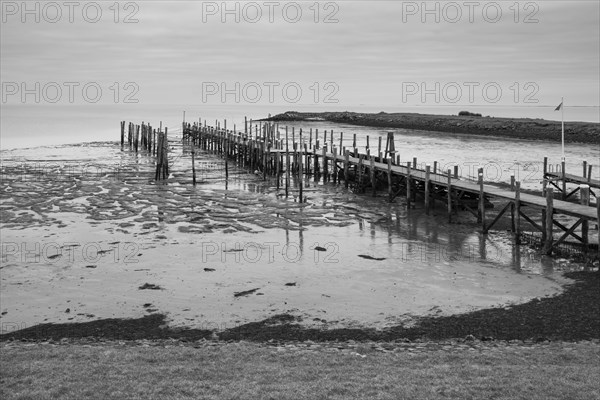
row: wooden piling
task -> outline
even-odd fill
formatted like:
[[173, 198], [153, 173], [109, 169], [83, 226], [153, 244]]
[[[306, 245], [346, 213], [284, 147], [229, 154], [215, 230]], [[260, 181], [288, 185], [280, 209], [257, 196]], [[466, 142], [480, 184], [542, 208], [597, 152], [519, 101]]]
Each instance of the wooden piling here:
[[193, 148], [191, 152], [192, 160], [192, 172], [193, 184], [195, 187], [196, 183], [196, 178], [195, 161], [195, 152]]
[[370, 177], [372, 189], [372, 194], [374, 198], [376, 195], [376, 186], [375, 175], [374, 158], [372, 155], [370, 158]]
[[[580, 202], [582, 205], [589, 206], [590, 200], [590, 186], [586, 184], [579, 185], [580, 191]], [[588, 242], [589, 222], [585, 219], [582, 220], [581, 235], [583, 243], [586, 253], [588, 249]]]
[[542, 184], [542, 196], [545, 196], [545, 194], [547, 186], [547, 179], [548, 161], [548, 157], [544, 157], [543, 164], [543, 174], [542, 179], [543, 177]]
[[392, 160], [391, 158], [387, 158], [387, 171], [388, 191], [388, 196], [389, 202], [393, 202], [393, 198], [392, 177]]
[[424, 186], [425, 184], [424, 191], [424, 197], [425, 211], [426, 215], [429, 215], [430, 205], [430, 165], [426, 163], [425, 179]]
[[308, 176], [310, 173], [310, 155], [308, 151], [307, 143], [304, 143], [305, 162], [305, 167], [304, 165], [305, 172]]
[[325, 144], [322, 149], [322, 163], [323, 177], [323, 181], [324, 183], [327, 179], [328, 181], [328, 166], [327, 159], [326, 155], [327, 147]]
[[448, 218], [448, 222], [451, 223], [452, 217], [452, 202], [451, 195], [452, 191], [451, 176], [451, 171], [449, 168], [447, 171], [447, 206]]
[[121, 138], [121, 149], [123, 149], [124, 145], [125, 126], [125, 121], [121, 121], [120, 126], [121, 124], [120, 140]]
[[344, 154], [345, 152], [344, 158], [345, 156], [344, 165], [344, 178], [345, 188], [348, 188], [349, 184], [349, 150], [345, 150]]
[[546, 191], [546, 236], [543, 247], [543, 253], [549, 255], [552, 253], [553, 239], [553, 196], [554, 198], [553, 188], [549, 187]]
[[515, 207], [514, 216], [515, 224], [514, 222], [515, 228], [515, 240], [516, 244], [521, 244], [520, 216], [520, 181], [515, 182], [515, 199], [514, 203]]
[[140, 129], [140, 125], [136, 125], [135, 130], [135, 140], [134, 145], [136, 154], [138, 152], [139, 140]]
[[301, 154], [298, 158], [299, 165], [298, 169], [298, 173], [299, 193], [299, 202], [303, 204], [303, 165], [302, 167], [303, 159], [303, 154]]
[[480, 221], [482, 225], [482, 231], [486, 233], [485, 224], [485, 196], [484, 187], [483, 170], [484, 169], [480, 168], [478, 176], [480, 189], [479, 192], [479, 209]]
[[285, 187], [285, 194], [286, 198], [287, 198], [289, 194], [290, 176], [290, 164], [289, 149], [289, 145], [288, 128], [286, 125], [285, 134], [286, 138], [285, 145], [286, 168]]
[[337, 170], [337, 148], [334, 147], [332, 150], [333, 157], [332, 162], [332, 167], [333, 183], [337, 183], [337, 175], [338, 177]]
[[358, 181], [358, 190], [361, 191], [362, 191], [362, 187], [363, 169], [363, 155], [359, 154], [358, 157], [359, 158], [358, 165], [358, 177], [357, 175]]
[[411, 163], [407, 161], [406, 168], [407, 166], [406, 185], [406, 196], [407, 208], [408, 210], [411, 206], [411, 188], [412, 184], [411, 179]]

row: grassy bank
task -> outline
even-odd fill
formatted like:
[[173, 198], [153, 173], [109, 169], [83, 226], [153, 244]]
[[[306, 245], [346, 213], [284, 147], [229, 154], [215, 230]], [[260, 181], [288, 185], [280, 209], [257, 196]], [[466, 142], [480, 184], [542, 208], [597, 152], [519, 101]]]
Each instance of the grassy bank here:
[[532, 345], [497, 342], [446, 345], [438, 343], [433, 348], [417, 343], [377, 351], [368, 343], [340, 350], [336, 344], [316, 344], [316, 349], [306, 344], [272, 346], [243, 342], [218, 344], [204, 341], [192, 345], [171, 341], [158, 344], [153, 342], [117, 342], [98, 344], [37, 344], [5, 343], [2, 349], [1, 394], [3, 399], [111, 399], [162, 399], [189, 398], [224, 399], [233, 398], [316, 399], [320, 398], [341, 399], [355, 398], [390, 399], [592, 399], [600, 397], [600, 344], [588, 342], [574, 343], [551, 343]]
[[[319, 120], [363, 126], [399, 128], [450, 133], [470, 134], [477, 135], [551, 141], [557, 142], [561, 141], [561, 122], [539, 119], [517, 118], [501, 118], [485, 116], [461, 115], [439, 115], [408, 113], [371, 113], [337, 112], [308, 113], [289, 111], [267, 119], [274, 121], [312, 121]], [[565, 142], [572, 142], [597, 144], [600, 140], [600, 124], [589, 122], [567, 122], [565, 126]]]

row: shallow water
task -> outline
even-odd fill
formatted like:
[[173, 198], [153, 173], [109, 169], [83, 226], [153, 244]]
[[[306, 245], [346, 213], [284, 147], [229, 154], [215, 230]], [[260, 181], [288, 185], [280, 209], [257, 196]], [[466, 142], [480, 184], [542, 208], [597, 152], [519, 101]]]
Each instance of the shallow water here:
[[[1, 211], [2, 223], [2, 277], [0, 287], [3, 326], [27, 326], [47, 322], [85, 321], [97, 318], [141, 316], [150, 312], [165, 312], [174, 325], [226, 328], [285, 312], [303, 316], [305, 324], [321, 326], [386, 326], [398, 323], [410, 324], [418, 315], [444, 315], [509, 304], [558, 293], [567, 280], [559, 275], [565, 263], [540, 256], [527, 248], [514, 245], [508, 231], [494, 231], [481, 236], [472, 217], [467, 215], [458, 223], [448, 224], [442, 206], [427, 217], [419, 208], [408, 211], [401, 198], [390, 204], [384, 196], [357, 195], [339, 185], [305, 182], [306, 203], [297, 203], [294, 189], [288, 198], [276, 190], [275, 182], [230, 166], [229, 179], [225, 179], [224, 160], [202, 151], [197, 158], [198, 186], [192, 186], [189, 149], [173, 140], [170, 155], [172, 177], [165, 183], [153, 182], [153, 159], [142, 153], [138, 155], [112, 143], [97, 143], [2, 151]], [[159, 285], [163, 290], [139, 290], [146, 283]], [[250, 289], [259, 289], [248, 296], [233, 296]]]

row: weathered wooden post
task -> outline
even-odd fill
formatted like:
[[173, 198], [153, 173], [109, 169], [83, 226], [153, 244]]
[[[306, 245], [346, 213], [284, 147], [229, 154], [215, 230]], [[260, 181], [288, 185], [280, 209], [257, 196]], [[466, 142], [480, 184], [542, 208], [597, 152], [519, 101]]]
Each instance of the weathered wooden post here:
[[285, 188], [285, 195], [287, 199], [289, 193], [290, 175], [290, 164], [289, 149], [289, 145], [288, 128], [286, 125], [285, 133], [286, 139], [285, 144], [286, 166]]
[[547, 188], [546, 193], [546, 236], [543, 247], [543, 253], [549, 255], [552, 253], [553, 239], [553, 196], [554, 198], [553, 188]]
[[416, 170], [417, 168], [417, 157], [413, 157], [413, 163], [412, 168]]
[[349, 150], [345, 150], [344, 171], [345, 188], [347, 189], [349, 185]]
[[363, 172], [362, 174], [363, 168], [363, 156], [364, 155], [360, 154], [357, 156], [359, 157], [358, 166], [358, 177], [357, 175], [358, 181], [358, 188], [359, 192], [362, 192], [362, 188]]
[[479, 205], [481, 221], [482, 226], [482, 230], [485, 234], [486, 231], [485, 226], [485, 200], [484, 183], [483, 168], [480, 168], [478, 176], [480, 188], [479, 193]]
[[135, 137], [135, 124], [131, 122], [130, 122], [129, 126], [129, 130], [128, 139], [130, 149], [132, 149], [134, 145]]
[[371, 156], [370, 159], [370, 177], [372, 189], [372, 194], [374, 198], [376, 195], [376, 188], [375, 173], [374, 160], [374, 156]]
[[[160, 177], [161, 161], [161, 153], [162, 152], [158, 151], [156, 157], [156, 164], [155, 177], [155, 181], [158, 181]], [[160, 132], [159, 131], [157, 141], [158, 141], [159, 151], [160, 149], [160, 145], [162, 141], [162, 132]]]
[[323, 177], [323, 181], [324, 183], [327, 179], [328, 181], [328, 164], [326, 154], [327, 149], [327, 145], [325, 143], [322, 149], [322, 163]]
[[164, 139], [163, 146], [163, 179], [167, 179], [169, 175], [168, 153], [168, 127], [165, 127]]
[[521, 244], [520, 216], [520, 180], [515, 183], [515, 197], [514, 206], [515, 212], [514, 211], [515, 219], [514, 223], [515, 227], [515, 240], [516, 244]]
[[270, 153], [270, 146], [267, 141], [268, 140], [264, 140], [263, 143], [262, 149], [263, 159], [263, 180], [266, 180], [267, 171], [268, 167], [268, 157]]
[[452, 203], [451, 194], [452, 190], [451, 177], [451, 171], [449, 168], [447, 171], [447, 204], [448, 218], [448, 222], [451, 223], [452, 207]]
[[275, 166], [276, 184], [276, 188], [278, 192], [280, 188], [280, 154], [281, 153], [277, 152], [275, 154]]
[[192, 170], [193, 184], [195, 187], [196, 183], [196, 178], [195, 161], [195, 152], [193, 148], [192, 149], [191, 153], [192, 159]]
[[332, 152], [333, 157], [332, 164], [332, 168], [333, 182], [337, 184], [337, 148], [335, 147], [333, 147]]
[[299, 167], [298, 168], [298, 172], [299, 192], [299, 202], [303, 204], [303, 155], [301, 154], [298, 158]]
[[123, 149], [124, 145], [125, 126], [125, 121], [121, 121], [120, 126], [121, 124], [121, 130], [120, 134], [121, 142], [121, 149]]
[[455, 165], [454, 168], [454, 179], [458, 179], [459, 178], [458, 173], [458, 165]]
[[406, 194], [407, 208], [408, 210], [411, 206], [411, 188], [412, 184], [411, 179], [411, 163], [407, 161], [406, 168], [407, 166], [406, 185]]
[[586, 178], [587, 168], [587, 161], [584, 160], [583, 163], [583, 178]]
[[426, 164], [425, 178], [424, 197], [425, 207], [425, 211], [426, 215], [429, 215], [430, 201], [430, 164]]
[[[394, 137], [394, 133], [390, 131], [387, 135], [385, 157], [389, 157], [392, 158], [392, 162], [394, 162], [394, 157], [396, 152], [395, 150]], [[399, 157], [398, 155], [397, 165], [399, 165]]]
[[387, 170], [388, 190], [389, 202], [392, 202], [393, 198], [392, 181], [392, 160], [391, 158], [387, 158]]
[[515, 176], [514, 173], [511, 173], [510, 180], [510, 190], [513, 191], [514, 191], [515, 180]]
[[542, 192], [542, 196], [545, 196], [546, 189], [547, 187], [547, 176], [548, 170], [547, 172], [548, 166], [548, 158], [546, 157], [544, 157], [543, 164], [543, 169]]
[[140, 125], [136, 125], [135, 130], [135, 140], [134, 145], [136, 154], [138, 152], [139, 140], [140, 129]]
[[356, 133], [354, 133], [353, 136], [353, 143], [352, 148], [356, 149], [355, 148], [357, 147], [356, 142]]
[[[582, 205], [589, 206], [590, 198], [590, 186], [586, 184], [580, 185], [580, 201]], [[587, 219], [582, 219], [581, 235], [585, 251], [587, 253], [589, 240], [588, 242], [589, 223]]]

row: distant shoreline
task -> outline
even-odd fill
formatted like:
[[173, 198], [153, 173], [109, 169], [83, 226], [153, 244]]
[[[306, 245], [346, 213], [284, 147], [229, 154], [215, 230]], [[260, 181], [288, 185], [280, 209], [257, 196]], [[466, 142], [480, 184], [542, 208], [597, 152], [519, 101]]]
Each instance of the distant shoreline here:
[[[272, 121], [324, 121], [374, 127], [399, 128], [441, 132], [538, 140], [557, 142], [561, 142], [561, 122], [539, 119], [517, 118], [502, 118], [465, 115], [439, 115], [408, 113], [384, 113], [326, 112], [317, 113], [288, 111], [263, 120]], [[565, 143], [585, 143], [600, 144], [600, 124], [589, 122], [565, 122]]]

